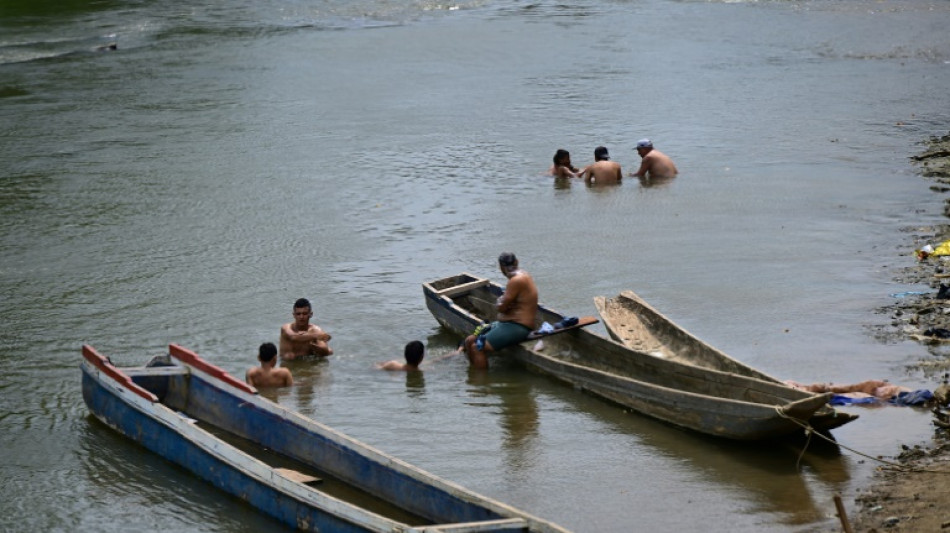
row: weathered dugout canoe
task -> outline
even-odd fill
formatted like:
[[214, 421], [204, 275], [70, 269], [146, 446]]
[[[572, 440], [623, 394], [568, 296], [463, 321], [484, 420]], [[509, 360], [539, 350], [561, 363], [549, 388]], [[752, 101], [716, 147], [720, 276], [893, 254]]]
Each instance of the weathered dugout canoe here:
[[[817, 395], [772, 382], [653, 357], [583, 329], [579, 329], [545, 338], [539, 346], [536, 341], [528, 341], [502, 351], [531, 370], [551, 376], [601, 397], [663, 421], [706, 434], [740, 440], [757, 440], [783, 437], [802, 432], [802, 425], [820, 419], [825, 423], [818, 429], [826, 430], [852, 420], [854, 416], [837, 413], [826, 405], [832, 394]], [[442, 326], [460, 335], [468, 335], [480, 324], [494, 320], [497, 314], [495, 303], [504, 290], [501, 286], [466, 273], [422, 284], [428, 309]], [[537, 322], [555, 323], [563, 318], [562, 314], [541, 305]]]
[[[446, 533], [520, 531], [547, 533], [567, 533], [563, 528], [439, 478], [257, 395], [257, 390], [173, 343], [166, 364], [120, 369], [90, 346], [83, 346], [82, 379], [83, 397], [91, 412], [104, 423], [156, 453], [188, 469], [215, 486], [238, 497], [288, 525], [305, 531]], [[300, 467], [288, 470], [263, 461], [261, 455], [276, 463], [275, 455]], [[320, 477], [325, 478], [317, 485], [307, 484]], [[246, 443], [239, 449], [234, 442], [239, 440]]]
[[[709, 369], [737, 374], [775, 383], [790, 388], [781, 380], [743, 363], [731, 357], [701, 340], [658, 311], [629, 289], [614, 298], [594, 297], [594, 303], [610, 336], [633, 350], [656, 357]], [[810, 425], [820, 431], [827, 431], [856, 419], [858, 415], [835, 410], [830, 407], [816, 412], [809, 421]]]
[[595, 305], [610, 336], [630, 348], [650, 355], [706, 368], [747, 376], [778, 383], [782, 381], [736, 360], [719, 350], [702, 341], [655, 309], [632, 291], [624, 291], [614, 299], [598, 296], [594, 298]]

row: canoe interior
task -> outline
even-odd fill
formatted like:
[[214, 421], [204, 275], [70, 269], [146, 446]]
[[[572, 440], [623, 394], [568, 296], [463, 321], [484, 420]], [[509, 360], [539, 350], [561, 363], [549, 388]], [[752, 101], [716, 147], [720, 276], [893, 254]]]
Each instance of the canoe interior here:
[[717, 370], [739, 374], [769, 381], [781, 382], [778, 379], [738, 361], [701, 340], [662, 314], [631, 291], [625, 291], [614, 298], [595, 297], [595, 304], [611, 337], [633, 349], [656, 356]]
[[90, 346], [83, 346], [82, 383], [84, 400], [96, 417], [125, 435], [288, 524], [309, 531], [444, 532], [477, 532], [528, 531], [542, 533], [568, 533], [564, 529], [441, 479], [258, 396], [256, 390], [178, 345], [170, 345], [170, 354], [182, 364], [176, 363], [168, 356], [156, 357], [144, 367], [120, 369]]
[[[629, 348], [669, 360], [772, 382], [785, 386], [781, 380], [745, 364], [706, 343], [655, 309], [634, 292], [625, 290], [615, 298], [594, 297], [595, 304], [611, 337]], [[813, 428], [824, 433], [857, 419], [858, 415], [836, 410], [829, 405], [815, 412], [809, 420]]]
[[[416, 526], [433, 524], [432, 521], [407, 511], [391, 501], [372, 494], [347, 481], [350, 470], [339, 466], [347, 462], [346, 451], [314, 434], [305, 434], [303, 429], [294, 428], [279, 419], [257, 411], [236, 396], [216, 393], [217, 389], [203, 386], [198, 379], [194, 379], [184, 367], [170, 366], [157, 375], [152, 368], [124, 369], [134, 383], [156, 395], [162, 404], [194, 420], [197, 425], [228, 444], [274, 468], [286, 468], [321, 479], [312, 488], [398, 522]], [[294, 431], [296, 438], [310, 441], [310, 446], [281, 445], [280, 441], [287, 440], [287, 431]], [[313, 453], [308, 461], [301, 450], [309, 448]], [[317, 450], [322, 447], [330, 448], [324, 451]], [[328, 460], [315, 460], [321, 456]]]

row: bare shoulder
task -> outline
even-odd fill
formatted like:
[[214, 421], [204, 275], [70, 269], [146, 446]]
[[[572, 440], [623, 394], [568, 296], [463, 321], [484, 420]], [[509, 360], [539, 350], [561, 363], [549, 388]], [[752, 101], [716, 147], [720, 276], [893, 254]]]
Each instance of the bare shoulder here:
[[404, 365], [398, 361], [394, 360], [391, 360], [384, 363], [377, 364], [377, 368], [381, 370], [393, 371], [404, 370]]

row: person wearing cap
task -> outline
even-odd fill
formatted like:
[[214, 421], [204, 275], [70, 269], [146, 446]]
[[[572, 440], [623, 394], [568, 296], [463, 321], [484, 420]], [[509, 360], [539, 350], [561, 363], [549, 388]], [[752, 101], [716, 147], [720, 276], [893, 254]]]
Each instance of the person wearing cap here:
[[579, 170], [572, 165], [569, 152], [566, 150], [558, 149], [553, 158], [553, 164], [549, 171], [549, 174], [558, 178], [573, 178], [579, 176]]
[[674, 163], [669, 157], [653, 147], [653, 143], [648, 139], [641, 139], [637, 144], [636, 150], [642, 159], [641, 165], [637, 172], [632, 175], [642, 179], [668, 179], [677, 175], [678, 171]]
[[538, 290], [532, 277], [525, 271], [519, 268], [518, 260], [513, 253], [505, 252], [498, 257], [499, 268], [508, 281], [504, 292], [497, 302], [497, 320], [491, 324], [487, 332], [477, 335], [469, 335], [464, 342], [464, 349], [471, 366], [478, 369], [488, 368], [487, 354], [524, 341], [535, 328], [536, 318], [538, 310]]
[[601, 184], [619, 183], [623, 176], [620, 164], [611, 160], [607, 148], [603, 146], [595, 148], [594, 155], [595, 162], [582, 170], [579, 177], [582, 177], [588, 184], [592, 183]]

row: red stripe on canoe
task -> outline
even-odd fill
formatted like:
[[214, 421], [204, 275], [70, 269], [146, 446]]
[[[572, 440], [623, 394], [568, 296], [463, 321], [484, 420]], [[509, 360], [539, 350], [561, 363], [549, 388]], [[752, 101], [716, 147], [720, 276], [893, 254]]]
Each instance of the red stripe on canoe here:
[[137, 395], [153, 403], [159, 401], [157, 396], [140, 386], [134, 383], [130, 377], [117, 368], [105, 357], [100, 354], [90, 345], [83, 345], [82, 348], [83, 357], [89, 362], [101, 371]]
[[221, 368], [206, 361], [192, 351], [175, 344], [169, 344], [169, 352], [171, 356], [239, 389], [252, 394], [257, 394], [257, 390], [244, 382], [235, 378]]

